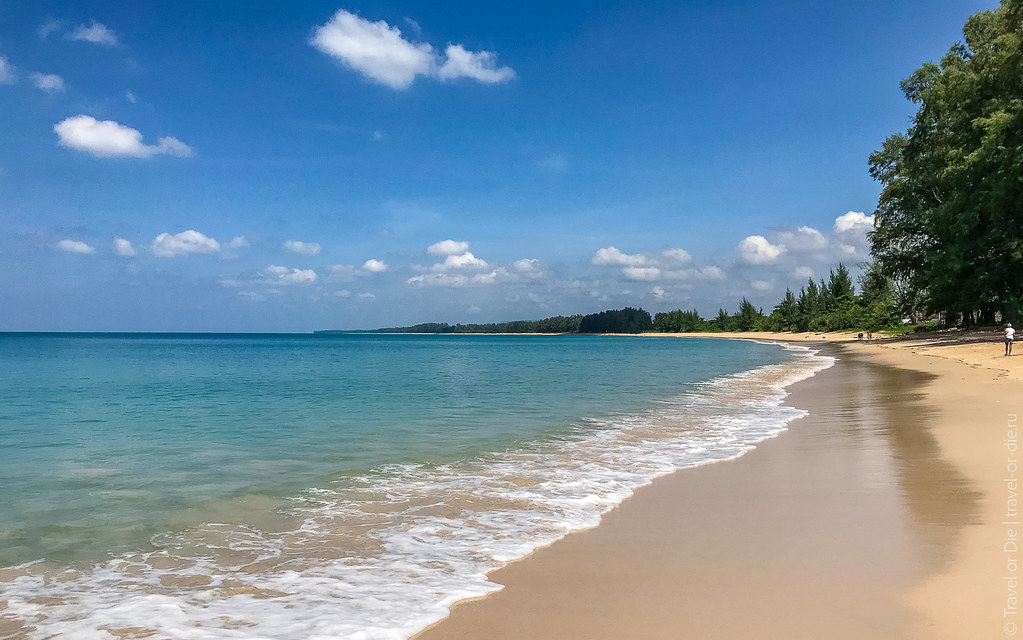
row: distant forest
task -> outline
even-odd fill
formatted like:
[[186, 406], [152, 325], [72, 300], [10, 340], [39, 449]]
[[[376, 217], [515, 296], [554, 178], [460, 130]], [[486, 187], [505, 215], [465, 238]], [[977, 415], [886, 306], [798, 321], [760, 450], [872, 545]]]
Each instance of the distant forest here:
[[586, 315], [558, 316], [532, 321], [527, 320], [484, 324], [466, 324], [424, 323], [406, 327], [392, 327], [359, 332], [325, 331], [319, 333], [507, 334], [512, 333], [568, 334], [644, 333], [770, 331], [826, 331], [849, 330], [876, 331], [895, 328], [902, 324], [899, 295], [891, 281], [883, 276], [872, 263], [860, 279], [861, 293], [856, 293], [849, 271], [842, 263], [829, 273], [829, 279], [809, 280], [798, 295], [787, 289], [784, 297], [768, 315], [744, 298], [740, 301], [737, 312], [730, 314], [721, 308], [714, 318], [704, 318], [695, 310], [677, 310], [651, 315], [643, 309], [629, 307]]

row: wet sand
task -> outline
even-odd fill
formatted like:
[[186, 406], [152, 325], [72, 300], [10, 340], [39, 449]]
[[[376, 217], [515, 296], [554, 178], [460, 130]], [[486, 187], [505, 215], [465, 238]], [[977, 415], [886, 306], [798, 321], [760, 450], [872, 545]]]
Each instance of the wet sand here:
[[[563, 638], [1009, 638], [1015, 614], [1003, 615], [1007, 595], [1004, 511], [1006, 507], [1006, 422], [1020, 401], [1021, 379], [951, 353], [934, 357], [904, 343], [882, 342], [822, 346], [840, 359], [836, 366], [792, 387], [788, 403], [810, 411], [785, 432], [738, 459], [679, 471], [640, 489], [593, 529], [578, 532], [491, 575], [505, 589], [481, 599], [456, 604], [449, 618], [415, 637], [419, 640]], [[983, 355], [991, 349], [984, 338], [977, 347]]]

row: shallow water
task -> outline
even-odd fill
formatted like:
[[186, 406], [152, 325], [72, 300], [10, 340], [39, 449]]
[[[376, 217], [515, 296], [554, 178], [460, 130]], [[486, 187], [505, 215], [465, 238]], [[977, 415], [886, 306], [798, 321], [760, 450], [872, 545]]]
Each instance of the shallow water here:
[[772, 436], [801, 412], [781, 405], [783, 384], [809, 375], [830, 362], [806, 351], [735, 341], [568, 336], [5, 336], [0, 342], [0, 497], [9, 508], [0, 517], [0, 575], [0, 636], [18, 637], [331, 638], [405, 638], [443, 615], [450, 602], [493, 590], [486, 572], [574, 529], [590, 526], [637, 486], [677, 468], [740, 455], [755, 441]]

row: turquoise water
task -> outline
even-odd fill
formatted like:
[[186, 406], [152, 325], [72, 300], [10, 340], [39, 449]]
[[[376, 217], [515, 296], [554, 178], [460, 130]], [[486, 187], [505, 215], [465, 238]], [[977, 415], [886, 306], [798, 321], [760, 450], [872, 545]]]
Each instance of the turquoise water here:
[[[599, 519], [600, 514], [649, 478], [677, 467], [738, 455], [758, 439], [772, 435], [799, 412], [780, 406], [779, 379], [803, 376], [820, 364], [808, 354], [751, 342], [625, 337], [549, 336], [0, 334], [0, 561], [0, 567], [19, 567], [0, 591], [13, 615], [24, 615], [21, 637], [112, 637], [102, 627], [153, 624], [152, 597], [173, 602], [185, 619], [163, 618], [158, 630], [187, 637], [405, 637], [438, 617], [451, 600], [491, 589], [481, 572]], [[387, 611], [405, 608], [425, 591], [420, 609], [382, 625], [377, 611], [360, 618], [368, 593]], [[344, 625], [318, 615], [358, 586]], [[57, 598], [45, 623], [33, 623], [33, 596]], [[243, 628], [296, 629], [292, 632], [242, 632], [218, 621], [241, 615]], [[141, 590], [150, 598], [126, 609], [124, 592]], [[289, 587], [292, 574], [303, 575], [305, 588]], [[260, 590], [266, 590], [259, 606], [245, 607]], [[60, 587], [47, 578], [55, 573], [67, 576]], [[296, 627], [289, 614], [311, 621]]]

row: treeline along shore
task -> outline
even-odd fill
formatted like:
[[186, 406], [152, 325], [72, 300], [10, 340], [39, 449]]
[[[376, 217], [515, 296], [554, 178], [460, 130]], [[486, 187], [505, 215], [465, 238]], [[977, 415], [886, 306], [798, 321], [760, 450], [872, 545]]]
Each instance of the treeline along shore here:
[[[660, 312], [652, 316], [645, 309], [628, 307], [584, 315], [556, 316], [534, 321], [525, 320], [497, 323], [471, 324], [424, 323], [403, 327], [393, 327], [359, 331], [332, 330], [315, 332], [319, 334], [344, 333], [444, 334], [561, 334], [722, 332], [773, 331], [904, 330], [896, 288], [871, 264], [860, 279], [861, 292], [857, 294], [848, 269], [840, 263], [837, 269], [831, 271], [828, 279], [809, 280], [798, 295], [787, 289], [784, 297], [768, 315], [743, 297], [735, 313], [730, 314], [723, 308], [712, 318], [703, 318], [696, 309]], [[933, 326], [926, 323], [914, 326]]]

